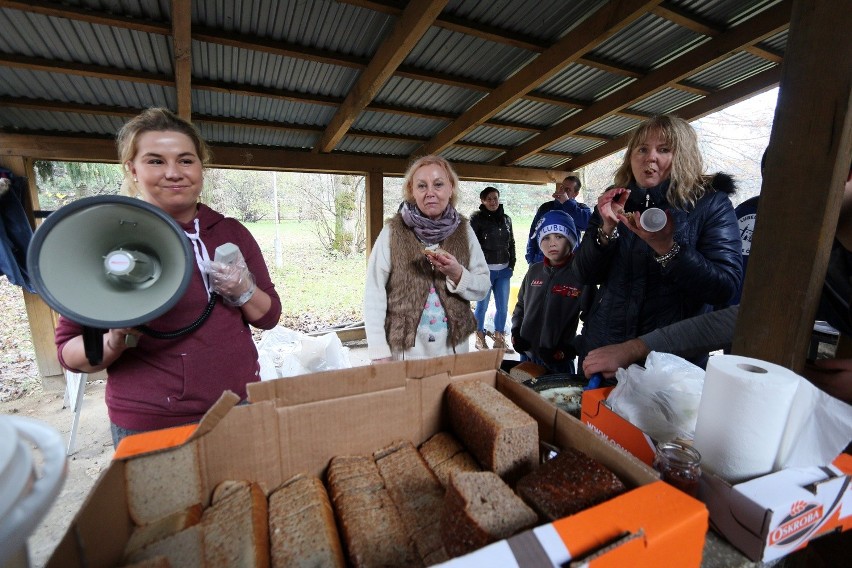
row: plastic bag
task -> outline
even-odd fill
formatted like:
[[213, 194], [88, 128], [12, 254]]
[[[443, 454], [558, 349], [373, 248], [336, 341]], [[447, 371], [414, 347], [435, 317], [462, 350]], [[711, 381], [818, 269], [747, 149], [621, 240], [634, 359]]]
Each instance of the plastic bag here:
[[337, 334], [332, 332], [321, 336], [311, 336], [280, 326], [264, 332], [257, 347], [259, 356], [261, 381], [329, 370], [352, 368], [349, 358], [349, 349], [343, 346]]
[[606, 400], [611, 409], [657, 441], [669, 441], [676, 438], [693, 439], [705, 374], [704, 370], [680, 357], [668, 353], [651, 352], [647, 357], [645, 367], [635, 364], [626, 369], [620, 369], [615, 373], [618, 383]]

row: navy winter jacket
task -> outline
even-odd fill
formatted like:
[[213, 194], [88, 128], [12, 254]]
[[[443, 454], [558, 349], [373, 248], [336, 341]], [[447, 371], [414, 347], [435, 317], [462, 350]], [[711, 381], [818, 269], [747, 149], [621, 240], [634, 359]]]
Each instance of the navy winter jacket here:
[[[715, 306], [726, 305], [739, 290], [743, 276], [740, 235], [734, 208], [728, 196], [736, 190], [732, 178], [724, 174], [715, 174], [711, 188], [687, 211], [671, 208], [666, 198], [667, 183], [649, 191], [633, 186], [625, 210], [640, 211], [653, 206], [666, 209], [675, 224], [674, 240], [681, 246], [680, 252], [664, 267], [656, 261], [654, 251], [629, 229], [621, 226], [619, 238], [607, 247], [597, 243], [597, 230], [601, 223], [599, 212], [595, 209], [573, 265], [583, 284], [600, 284], [599, 289], [586, 318], [581, 338], [578, 345], [581, 356], [598, 347], [623, 342], [675, 322], [709, 311]], [[701, 366], [707, 361], [705, 355], [692, 360]]]

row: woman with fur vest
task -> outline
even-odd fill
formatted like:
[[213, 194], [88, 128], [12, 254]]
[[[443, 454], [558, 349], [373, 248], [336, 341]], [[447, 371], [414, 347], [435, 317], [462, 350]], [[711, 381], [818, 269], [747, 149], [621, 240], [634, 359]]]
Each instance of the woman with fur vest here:
[[[578, 348], [581, 359], [592, 349], [634, 338], [658, 328], [711, 310], [713, 306], [726, 305], [739, 289], [743, 276], [740, 238], [737, 219], [729, 195], [736, 190], [732, 178], [724, 174], [703, 175], [703, 164], [695, 131], [685, 120], [664, 114], [645, 120], [631, 135], [623, 162], [615, 174], [614, 185], [600, 196], [573, 266], [584, 284], [600, 285], [594, 301], [588, 310]], [[665, 226], [654, 232], [643, 229], [641, 218], [649, 208], [663, 209], [667, 218]], [[706, 353], [691, 360], [702, 367], [707, 358]]]
[[469, 351], [469, 339], [476, 329], [476, 322], [469, 303], [482, 299], [490, 288], [489, 268], [477, 239], [469, 223], [455, 208], [459, 179], [449, 162], [439, 156], [425, 156], [414, 162], [405, 174], [403, 188], [403, 201], [397, 214], [386, 222], [373, 247], [368, 263], [365, 295], [364, 314], [369, 356], [373, 362], [427, 358]]

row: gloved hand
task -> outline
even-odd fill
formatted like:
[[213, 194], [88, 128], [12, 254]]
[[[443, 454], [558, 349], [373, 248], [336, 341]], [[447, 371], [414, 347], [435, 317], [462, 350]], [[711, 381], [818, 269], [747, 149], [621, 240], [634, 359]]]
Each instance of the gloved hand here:
[[212, 290], [220, 295], [226, 305], [237, 307], [241, 306], [250, 300], [256, 288], [255, 279], [248, 269], [242, 254], [238, 252], [238, 256], [229, 263], [210, 261], [207, 266], [207, 272]]

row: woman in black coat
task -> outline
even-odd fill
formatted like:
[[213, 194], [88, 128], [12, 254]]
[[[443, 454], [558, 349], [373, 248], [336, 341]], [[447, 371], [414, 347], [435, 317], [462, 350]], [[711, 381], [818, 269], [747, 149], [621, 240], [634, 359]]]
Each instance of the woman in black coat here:
[[[734, 208], [728, 196], [736, 190], [732, 178], [723, 174], [705, 176], [695, 131], [687, 122], [677, 117], [665, 115], [647, 119], [632, 133], [622, 165], [616, 172], [613, 187], [600, 196], [574, 263], [575, 270], [583, 283], [600, 285], [593, 304], [588, 310], [578, 348], [581, 359], [592, 349], [634, 338], [658, 328], [710, 310], [715, 305], [725, 305], [739, 290], [743, 276], [740, 235]], [[653, 232], [642, 229], [641, 216], [650, 207], [666, 211], [667, 222], [662, 229]], [[692, 359], [696, 364], [704, 365], [707, 355]]]
[[473, 213], [470, 218], [471, 227], [476, 235], [489, 267], [491, 286], [485, 298], [476, 303], [475, 315], [477, 322], [476, 349], [488, 349], [485, 338], [485, 318], [491, 295], [493, 289], [496, 309], [494, 321], [494, 348], [503, 348], [512, 353], [511, 346], [505, 341], [504, 332], [507, 317], [510, 283], [516, 259], [515, 244], [511, 219], [503, 210], [503, 205], [499, 203], [499, 191], [493, 187], [486, 187], [480, 194], [481, 203], [479, 211]]

